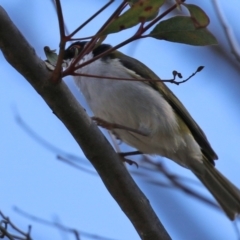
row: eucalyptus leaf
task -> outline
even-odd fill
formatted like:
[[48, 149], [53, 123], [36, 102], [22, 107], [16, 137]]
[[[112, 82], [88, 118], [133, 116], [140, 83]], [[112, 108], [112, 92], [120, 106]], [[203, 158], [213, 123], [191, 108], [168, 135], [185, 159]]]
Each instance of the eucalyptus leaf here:
[[193, 20], [193, 22], [196, 28], [203, 28], [209, 25], [210, 21], [209, 18], [205, 12], [199, 7], [195, 5], [191, 4], [183, 4], [189, 11], [191, 16]]
[[[159, 9], [155, 12], [153, 12], [153, 14], [151, 16], [147, 17], [145, 21], [147, 22], [152, 20], [157, 17], [159, 13]], [[142, 1], [140, 0], [130, 0], [128, 1], [130, 6], [131, 6], [135, 3]]]
[[47, 58], [47, 60], [51, 65], [56, 66], [57, 62], [58, 56], [56, 53], [56, 50], [52, 50], [47, 46], [45, 46], [44, 49], [45, 54]]
[[150, 33], [150, 36], [154, 38], [164, 40], [192, 45], [199, 46], [203, 46], [217, 44], [217, 41], [215, 37], [205, 28], [196, 28], [195, 24], [191, 17], [181, 16], [177, 16], [166, 20], [162, 21], [158, 24], [156, 26]]
[[122, 30], [130, 28], [136, 25], [141, 22], [145, 22], [150, 20], [156, 17], [158, 13], [159, 8], [164, 4], [165, 0], [140, 0], [136, 1], [129, 1], [130, 3], [130, 9], [125, 12], [117, 18], [110, 23], [107, 27], [102, 33], [102, 35], [106, 35], [112, 33], [118, 32]]

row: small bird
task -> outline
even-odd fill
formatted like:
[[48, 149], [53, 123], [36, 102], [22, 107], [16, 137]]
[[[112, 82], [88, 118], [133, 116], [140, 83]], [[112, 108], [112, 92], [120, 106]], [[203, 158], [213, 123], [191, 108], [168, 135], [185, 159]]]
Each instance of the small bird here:
[[[135, 148], [140, 152], [146, 154], [159, 155], [172, 160], [182, 166], [191, 170], [197, 177], [213, 195], [228, 217], [233, 221], [240, 212], [240, 190], [235, 186], [214, 167], [214, 161], [218, 158], [207, 139], [204, 133], [183, 105], [167, 86], [165, 85], [157, 75], [141, 62], [116, 50], [80, 68], [76, 72], [82, 74], [87, 74], [101, 77], [74, 76], [75, 83], [79, 87], [96, 118], [110, 124], [123, 127], [113, 129], [114, 133], [124, 142]], [[64, 59], [70, 62], [77, 57], [82, 50], [86, 46], [87, 42], [75, 42], [66, 49], [64, 55]], [[80, 59], [79, 64], [89, 60], [111, 48], [109, 44], [102, 44]], [[129, 81], [125, 79], [140, 79], [146, 81]], [[110, 80], [111, 77], [126, 80]], [[159, 81], [149, 81], [150, 79]]]

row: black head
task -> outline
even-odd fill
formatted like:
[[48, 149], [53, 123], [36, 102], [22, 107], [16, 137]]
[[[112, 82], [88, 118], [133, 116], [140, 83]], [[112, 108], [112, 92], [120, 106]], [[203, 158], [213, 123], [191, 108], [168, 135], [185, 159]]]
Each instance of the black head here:
[[[74, 58], [79, 55], [82, 50], [84, 47], [88, 42], [86, 41], [81, 41], [83, 42], [77, 41], [79, 42], [75, 42], [72, 44], [65, 50], [64, 55], [64, 59], [70, 59]], [[98, 46], [93, 50], [93, 55], [96, 56], [104, 52], [110, 48], [111, 48], [111, 46], [107, 44], [102, 44]]]
[[86, 44], [88, 42], [84, 41], [81, 41], [83, 42], [78, 41], [73, 43], [64, 51], [64, 55], [63, 59], [65, 59], [65, 60], [74, 58], [79, 55], [79, 54], [82, 50]]
[[102, 44], [98, 46], [93, 50], [93, 55], [95, 56], [99, 55], [104, 52], [111, 48], [111, 45], [106, 44]]

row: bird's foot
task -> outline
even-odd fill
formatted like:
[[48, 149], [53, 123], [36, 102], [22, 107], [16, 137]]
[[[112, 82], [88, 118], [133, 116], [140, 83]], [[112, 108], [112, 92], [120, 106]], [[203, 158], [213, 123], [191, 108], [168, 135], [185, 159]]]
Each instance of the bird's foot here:
[[137, 169], [138, 167], [138, 165], [135, 161], [127, 159], [127, 158], [124, 157], [129, 156], [141, 154], [143, 153], [139, 151], [131, 151], [133, 152], [129, 152], [119, 153], [119, 155], [122, 161], [128, 163], [130, 165], [134, 165], [132, 164], [136, 165]]
[[139, 167], [137, 163], [137, 162], [134, 161], [123, 157], [120, 155], [119, 155], [122, 161], [130, 165], [134, 165], [138, 168]]

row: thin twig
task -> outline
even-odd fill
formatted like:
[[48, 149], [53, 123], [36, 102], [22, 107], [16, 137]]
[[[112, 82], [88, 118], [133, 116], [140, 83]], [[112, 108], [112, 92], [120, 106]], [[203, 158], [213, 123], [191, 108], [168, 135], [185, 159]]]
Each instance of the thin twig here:
[[15, 120], [18, 125], [34, 140], [39, 144], [49, 151], [50, 151], [55, 154], [60, 155], [65, 157], [63, 158], [69, 159], [73, 162], [79, 162], [89, 165], [89, 162], [85, 161], [87, 160], [85, 159], [62, 150], [63, 149], [59, 148], [48, 141], [42, 137], [36, 132], [28, 125], [17, 111], [18, 110], [14, 109]]
[[71, 36], [73, 36], [84, 27], [90, 22], [103, 11], [115, 1], [113, 0], [111, 0], [106, 4], [94, 14], [82, 24], [75, 30], [69, 35], [67, 36], [69, 39], [73, 37]]
[[179, 85], [188, 81], [189, 80], [199, 72], [199, 68], [187, 78], [185, 80], [177, 81], [176, 79], [177, 75], [179, 78], [179, 73], [175, 75], [173, 79], [153, 79], [135, 78], [125, 78], [121, 77], [103, 76], [91, 74], [77, 73], [70, 74], [72, 75], [75, 76], [81, 76], [94, 78], [99, 79], [119, 80], [134, 81], [151, 82], [159, 82], [172, 83], [178, 85]]
[[198, 193], [194, 191], [180, 182], [178, 178], [176, 178], [176, 176], [168, 172], [166, 168], [159, 162], [158, 163], [154, 163], [149, 156], [143, 155], [143, 159], [148, 163], [151, 164], [156, 167], [156, 169], [165, 175], [176, 188], [180, 189], [185, 193], [201, 201], [218, 210], [220, 210], [220, 207], [214, 202], [205, 197]]
[[237, 221], [233, 221], [232, 223], [237, 237], [237, 240], [240, 240], [240, 232]]
[[68, 40], [70, 41], [78, 41], [87, 40], [92, 38], [95, 36], [88, 36], [90, 37], [76, 38], [72, 38]]
[[[27, 233], [24, 232], [20, 229], [14, 224], [12, 223], [8, 217], [4, 215], [2, 211], [0, 211], [0, 215], [3, 219], [2, 223], [4, 221], [5, 226], [4, 227], [0, 225], [0, 234], [1, 232], [0, 238], [3, 238], [5, 235], [8, 239], [13, 240], [18, 240], [16, 239], [23, 240], [31, 240], [30, 233], [31, 228], [30, 227]], [[23, 236], [18, 236], [7, 231], [7, 229], [8, 225], [19, 234]]]
[[222, 10], [221, 9], [217, 0], [212, 0], [213, 5], [217, 14], [217, 16], [221, 24], [230, 47], [232, 53], [239, 62], [240, 62], [240, 47], [233, 32], [233, 31], [227, 23], [227, 21]]
[[79, 230], [69, 227], [68, 227], [57, 222], [54, 222], [47, 220], [41, 218], [28, 213], [15, 206], [14, 208], [13, 206], [13, 210], [22, 216], [38, 223], [43, 224], [47, 226], [53, 227], [73, 234], [76, 236], [76, 232], [79, 237], [81, 235], [92, 239], [103, 240], [112, 240], [114, 239], [103, 236], [98, 235], [89, 233], [84, 231]]
[[13, 236], [11, 236], [13, 235], [9, 233], [4, 227], [0, 226], [0, 228], [1, 238], [6, 237], [10, 240], [14, 240]]
[[68, 159], [65, 158], [59, 155], [58, 154], [57, 159], [77, 169], [90, 174], [95, 176], [99, 176], [98, 175], [97, 173], [93, 171], [88, 169], [81, 166], [79, 166], [79, 164], [74, 163], [72, 160]]
[[[69, 34], [69, 32], [67, 27], [64, 21], [63, 20], [64, 28], [65, 31], [64, 31], [68, 36]], [[56, 4], [55, 0], [51, 0], [51, 1], [56, 12], [57, 12], [56, 5]]]
[[[113, 13], [103, 25], [98, 31], [95, 35], [88, 43], [76, 59], [72, 62], [72, 66], [70, 66], [70, 68], [74, 67], [79, 61], [85, 55], [93, 49], [99, 37], [98, 38], [98, 34], [104, 30], [113, 19], [119, 16], [119, 15], [122, 11], [127, 5], [127, 0], [124, 0]], [[73, 68], [72, 70], [74, 71]]]
[[61, 5], [60, 0], [55, 0], [57, 14], [59, 26], [60, 36], [61, 39], [60, 40], [64, 39], [65, 37], [64, 21], [62, 10], [62, 9]]
[[64, 24], [64, 20], [62, 11], [61, 4], [60, 0], [55, 0], [57, 14], [59, 26], [60, 36], [59, 52], [58, 57], [57, 63], [55, 68], [53, 72], [51, 77], [51, 81], [54, 83], [59, 83], [61, 79], [62, 62], [63, 60], [64, 53], [66, 42], [65, 29]]

